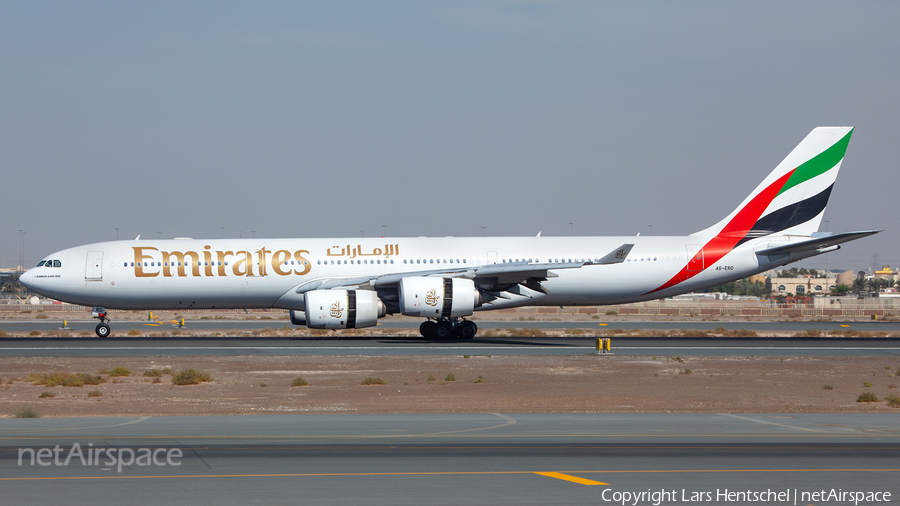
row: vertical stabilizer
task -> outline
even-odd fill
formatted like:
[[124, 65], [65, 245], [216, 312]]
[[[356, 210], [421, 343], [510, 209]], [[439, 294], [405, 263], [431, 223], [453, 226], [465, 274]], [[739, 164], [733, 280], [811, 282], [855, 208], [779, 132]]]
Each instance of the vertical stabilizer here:
[[816, 127], [728, 217], [711, 227], [691, 235], [703, 237], [727, 237], [735, 242], [734, 246], [751, 239], [777, 233], [808, 236], [817, 231], [852, 133], [853, 127]]

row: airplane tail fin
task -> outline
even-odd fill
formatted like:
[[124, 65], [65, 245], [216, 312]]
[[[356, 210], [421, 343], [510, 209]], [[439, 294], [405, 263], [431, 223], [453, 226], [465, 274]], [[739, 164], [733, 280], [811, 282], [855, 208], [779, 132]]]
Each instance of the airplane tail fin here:
[[776, 233], [808, 236], [817, 231], [854, 127], [817, 127], [811, 131], [743, 202], [727, 217], [715, 225], [691, 235], [736, 242], [735, 246], [752, 239]]

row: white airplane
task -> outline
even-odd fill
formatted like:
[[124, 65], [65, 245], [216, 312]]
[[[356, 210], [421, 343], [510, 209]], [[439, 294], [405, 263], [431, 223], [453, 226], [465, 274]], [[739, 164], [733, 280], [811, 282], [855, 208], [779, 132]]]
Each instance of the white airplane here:
[[288, 308], [292, 323], [318, 329], [362, 328], [376, 326], [379, 318], [395, 313], [426, 318], [419, 328], [424, 337], [474, 337], [478, 326], [465, 318], [479, 311], [526, 306], [563, 306], [621, 304], [668, 297], [737, 280], [765, 270], [838, 249], [840, 244], [878, 232], [866, 231], [835, 234], [817, 232], [852, 133], [852, 127], [820, 127], [813, 130], [731, 214], [713, 226], [687, 236], [561, 237], [527, 237], [308, 239], [138, 240], [97, 243], [54, 252], [20, 277], [21, 283], [35, 292], [62, 301], [94, 307], [94, 316], [101, 320], [95, 331], [100, 338], [111, 335], [105, 308], [127, 309]]

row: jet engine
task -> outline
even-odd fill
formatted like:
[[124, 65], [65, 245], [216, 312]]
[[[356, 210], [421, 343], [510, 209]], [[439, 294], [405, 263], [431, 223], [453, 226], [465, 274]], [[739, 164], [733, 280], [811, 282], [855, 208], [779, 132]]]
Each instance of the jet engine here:
[[423, 277], [405, 277], [400, 280], [399, 287], [400, 311], [403, 315], [433, 318], [451, 318], [472, 315], [475, 308], [480, 307], [482, 303], [481, 293], [475, 289], [474, 281], [470, 279], [458, 278]]
[[377, 319], [385, 316], [385, 306], [374, 291], [368, 290], [356, 290], [334, 289], [332, 290], [315, 290], [305, 294], [305, 314], [294, 310], [290, 311], [291, 322], [296, 325], [304, 325], [314, 329], [338, 329], [371, 327], [377, 325]]

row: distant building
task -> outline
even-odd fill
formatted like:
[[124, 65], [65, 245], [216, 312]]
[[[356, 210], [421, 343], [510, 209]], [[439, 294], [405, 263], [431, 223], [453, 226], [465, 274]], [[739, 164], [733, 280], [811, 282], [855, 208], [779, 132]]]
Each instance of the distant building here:
[[893, 271], [890, 266], [884, 265], [881, 269], [874, 272], [875, 279], [888, 279], [895, 282], [897, 281], [899, 272], [897, 271]]
[[837, 278], [829, 274], [829, 277], [818, 277], [804, 276], [787, 278], [779, 277], [770, 277], [771, 288], [773, 295], [778, 295], [793, 294], [798, 296], [819, 295], [830, 293], [831, 288], [836, 285]]

